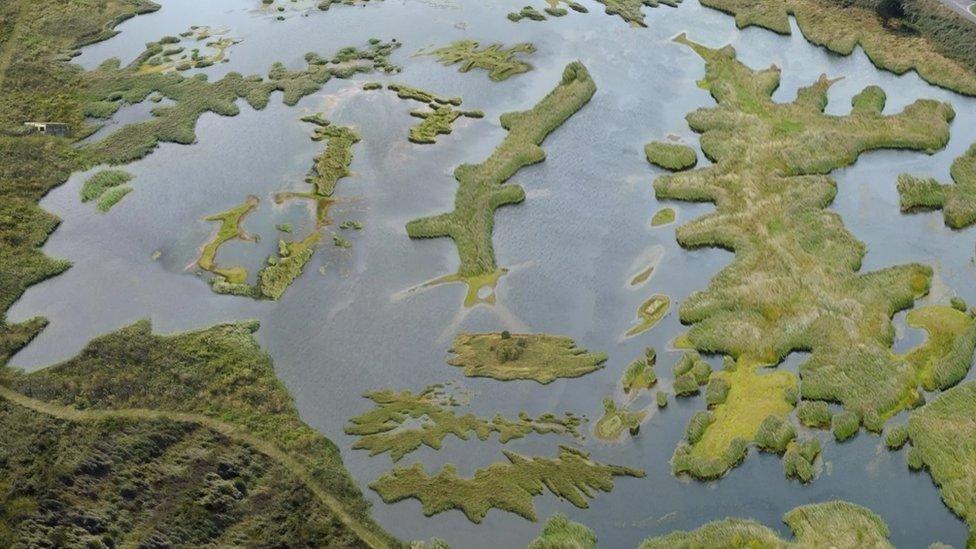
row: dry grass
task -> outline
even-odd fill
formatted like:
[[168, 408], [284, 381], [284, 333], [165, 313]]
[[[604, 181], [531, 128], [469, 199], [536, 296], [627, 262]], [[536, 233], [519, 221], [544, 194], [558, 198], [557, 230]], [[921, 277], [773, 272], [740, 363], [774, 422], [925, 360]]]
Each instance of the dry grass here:
[[567, 337], [544, 334], [511, 334], [510, 338], [505, 338], [504, 333], [462, 334], [456, 335], [450, 351], [456, 355], [447, 362], [452, 365], [464, 368], [464, 374], [469, 377], [489, 377], [500, 381], [517, 380], [532, 380], [546, 385], [558, 378], [572, 378], [582, 376], [602, 367], [608, 358], [605, 353], [589, 353], [584, 349], [578, 348], [573, 340]]
[[588, 508], [587, 497], [594, 497], [596, 490], [607, 492], [612, 490], [615, 476], [644, 477], [643, 471], [620, 466], [600, 464], [592, 461], [587, 453], [560, 445], [559, 455], [555, 458], [527, 457], [512, 452], [504, 451], [510, 463], [496, 463], [486, 468], [476, 470], [472, 479], [458, 478], [454, 465], [446, 465], [435, 477], [428, 476], [420, 462], [408, 468], [397, 468], [369, 485], [387, 504], [410, 498], [418, 499], [422, 503], [425, 516], [429, 516], [452, 509], [460, 509], [472, 522], [480, 523], [490, 509], [495, 508], [517, 514], [529, 520], [537, 520], [532, 498], [543, 493], [544, 489], [580, 508]]

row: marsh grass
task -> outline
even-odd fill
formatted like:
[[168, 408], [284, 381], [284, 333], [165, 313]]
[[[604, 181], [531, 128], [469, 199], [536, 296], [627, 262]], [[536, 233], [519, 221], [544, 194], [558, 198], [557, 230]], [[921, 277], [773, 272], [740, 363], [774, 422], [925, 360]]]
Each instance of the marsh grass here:
[[[200, 415], [231, 424], [285, 452], [310, 473], [309, 480], [339, 500], [349, 513], [372, 528], [380, 538], [393, 542], [369, 517], [369, 506], [344, 468], [337, 446], [301, 421], [293, 400], [284, 386], [276, 377], [270, 357], [259, 348], [253, 334], [258, 328], [257, 321], [221, 325], [203, 330], [164, 336], [153, 334], [148, 321], [141, 321], [128, 327], [93, 340], [78, 356], [60, 364], [29, 374], [8, 371], [0, 381], [9, 388], [35, 399], [85, 410], [147, 409]], [[332, 531], [342, 531], [341, 523], [331, 525]], [[190, 480], [196, 484], [202, 480], [197, 476]]]
[[396, 468], [369, 485], [387, 504], [410, 498], [420, 500], [425, 515], [429, 516], [453, 509], [460, 509], [473, 523], [480, 523], [490, 509], [494, 508], [517, 514], [531, 521], [538, 520], [532, 498], [547, 489], [556, 496], [580, 508], [589, 507], [587, 499], [595, 496], [596, 490], [607, 492], [612, 490], [615, 476], [644, 477], [644, 471], [613, 465], [605, 465], [592, 461], [587, 453], [561, 445], [557, 458], [527, 457], [508, 451], [503, 451], [508, 461], [493, 464], [486, 468], [476, 470], [472, 478], [459, 478], [455, 466], [448, 464], [434, 477], [427, 475], [422, 464], [417, 463], [407, 468]]
[[[455, 395], [447, 393], [441, 385], [433, 385], [416, 394], [408, 390], [397, 392], [392, 390], [372, 391], [362, 395], [374, 402], [375, 407], [366, 413], [349, 419], [349, 423], [344, 430], [346, 434], [360, 437], [353, 444], [353, 449], [365, 449], [372, 456], [388, 452], [394, 462], [424, 445], [439, 451], [443, 440], [449, 434], [468, 441], [471, 432], [481, 440], [487, 440], [492, 433], [497, 433], [499, 442], [504, 444], [514, 439], [520, 439], [532, 433], [541, 434], [561, 434], [579, 437], [578, 428], [582, 420], [576, 416], [568, 413], [561, 418], [549, 413], [534, 419], [522, 413], [515, 422], [498, 415], [489, 420], [470, 414], [459, 415], [452, 409], [461, 405]], [[408, 425], [411, 421], [420, 423], [416, 425]]]
[[654, 386], [657, 382], [657, 376], [654, 369], [657, 357], [656, 351], [653, 348], [649, 347], [645, 349], [644, 356], [635, 360], [629, 365], [621, 379], [621, 383], [624, 393], [632, 398], [637, 396], [637, 394]]
[[[976, 66], [962, 62], [960, 56], [948, 57], [934, 40], [945, 39], [953, 30], [943, 25], [937, 33], [917, 34], [902, 32], [887, 27], [873, 10], [838, 2], [810, 0], [765, 0], [761, 2], [743, 2], [736, 0], [703, 0], [702, 4], [734, 15], [737, 27], [759, 26], [781, 34], [790, 34], [789, 15], [795, 16], [799, 28], [807, 40], [841, 55], [850, 55], [859, 45], [874, 65], [899, 75], [914, 70], [927, 82], [967, 95], [976, 95]], [[956, 26], [965, 28], [968, 23], [960, 20]], [[972, 49], [971, 39], [967, 46]]]
[[797, 415], [800, 422], [807, 427], [825, 429], [830, 429], [832, 422], [832, 414], [827, 402], [819, 401], [802, 401], [797, 408]]
[[125, 185], [109, 189], [103, 193], [97, 204], [97, 210], [101, 213], [106, 213], [122, 200], [123, 198], [133, 190], [130, 186]]
[[653, 141], [645, 145], [644, 149], [646, 157], [649, 163], [670, 171], [681, 171], [689, 169], [693, 167], [697, 164], [697, 154], [692, 147], [678, 143], [663, 141]]
[[503, 338], [503, 333], [487, 333], [477, 334], [461, 333], [456, 336], [449, 351], [455, 355], [447, 361], [450, 365], [464, 368], [464, 374], [469, 377], [489, 377], [500, 381], [517, 380], [533, 380], [545, 385], [559, 378], [569, 378], [580, 377], [604, 366], [608, 356], [604, 353], [592, 353], [577, 347], [574, 341], [568, 337], [545, 334], [511, 334], [509, 338]]
[[245, 283], [248, 275], [247, 270], [242, 267], [220, 267], [216, 261], [216, 256], [221, 246], [231, 240], [253, 241], [255, 239], [243, 229], [243, 222], [246, 216], [255, 210], [259, 203], [259, 199], [251, 194], [243, 203], [223, 212], [206, 217], [206, 221], [220, 223], [212, 238], [204, 244], [197, 262], [199, 267], [216, 275], [228, 283], [234, 285]]
[[349, 127], [334, 125], [317, 113], [312, 116], [305, 117], [301, 120], [315, 125], [312, 141], [326, 141], [326, 149], [315, 157], [313, 166], [306, 178], [306, 182], [314, 186], [314, 194], [323, 197], [331, 197], [339, 180], [350, 175], [349, 167], [353, 159], [352, 146], [360, 141], [360, 137], [356, 131]]
[[545, 160], [545, 153], [539, 146], [547, 136], [586, 104], [595, 92], [596, 86], [585, 67], [580, 62], [572, 62], [565, 69], [560, 83], [530, 110], [503, 114], [500, 121], [509, 134], [485, 161], [479, 164], [465, 164], [455, 168], [454, 175], [459, 184], [455, 197], [455, 209], [451, 212], [410, 221], [405, 228], [410, 238], [430, 238], [449, 237], [454, 240], [460, 260], [457, 279], [468, 282], [470, 297], [485, 281], [495, 283], [499, 269], [496, 264], [492, 240], [495, 210], [501, 206], [522, 202], [526, 196], [521, 186], [504, 184], [521, 168]]
[[491, 80], [496, 81], [505, 80], [512, 76], [526, 72], [532, 68], [528, 63], [518, 58], [518, 54], [531, 54], [535, 52], [535, 47], [530, 43], [520, 43], [506, 49], [502, 44], [495, 44], [479, 49], [479, 43], [472, 40], [461, 40], [444, 47], [432, 50], [423, 54], [436, 56], [441, 63], [446, 66], [460, 63], [459, 72], [467, 72], [474, 68], [487, 71]]
[[104, 170], [95, 174], [86, 180], [80, 192], [82, 202], [86, 202], [100, 198], [106, 191], [114, 187], [117, 187], [129, 182], [133, 177], [131, 174], [122, 170]]
[[527, 549], [597, 549], [597, 538], [593, 531], [580, 523], [570, 521], [566, 516], [560, 513], [556, 513], [547, 520], [538, 537], [534, 539], [528, 544]]
[[604, 398], [603, 402], [604, 414], [597, 422], [594, 429], [594, 433], [597, 438], [606, 441], [617, 441], [626, 428], [633, 437], [637, 435], [641, 424], [647, 416], [645, 411], [632, 411], [626, 406], [619, 407], [610, 396]]
[[638, 322], [625, 333], [623, 337], [632, 337], [651, 329], [667, 314], [670, 309], [670, 298], [662, 294], [655, 294], [643, 303], [642, 303], [637, 312]]
[[972, 225], [976, 220], [976, 144], [973, 144], [965, 154], [954, 161], [949, 172], [955, 184], [943, 185], [933, 178], [921, 179], [908, 174], [901, 174], [898, 179], [897, 187], [902, 211], [908, 211], [942, 209], [945, 225], [955, 229], [960, 229]]
[[321, 232], [314, 231], [301, 240], [289, 241], [279, 240], [279, 249], [277, 257], [259, 272], [257, 290], [262, 297], [274, 300], [278, 300], [290, 286], [301, 274], [314, 252], [314, 247], [321, 238]]
[[816, 473], [814, 465], [815, 461], [821, 450], [819, 439], [813, 438], [801, 441], [793, 441], [788, 444], [782, 460], [785, 478], [794, 478], [805, 484], [812, 481]]
[[[894, 337], [891, 316], [928, 291], [932, 270], [916, 263], [864, 274], [858, 272], [865, 247], [845, 230], [839, 217], [825, 210], [836, 193], [836, 184], [824, 174], [852, 163], [865, 151], [892, 148], [933, 152], [948, 142], [948, 122], [955, 116], [949, 104], [920, 99], [896, 115], [883, 115], [884, 92], [872, 86], [854, 97], [852, 113], [838, 116], [824, 114], [832, 81], [826, 77], [798, 90], [795, 101], [778, 103], [770, 98], [780, 82], [780, 69], [752, 70], [737, 60], [734, 48], [711, 49], [692, 42], [683, 35], [676, 38], [704, 58], [707, 69], [700, 85], [711, 93], [718, 106], [698, 109], [686, 117], [692, 129], [701, 134], [701, 147], [713, 165], [658, 178], [655, 183], [656, 198], [716, 203], [716, 211], [677, 228], [677, 240], [684, 248], [718, 247], [734, 251], [735, 259], [713, 279], [706, 290], [694, 293], [679, 308], [680, 321], [691, 325], [686, 342], [699, 351], [736, 357], [736, 371], [714, 374], [730, 380], [727, 401], [715, 407], [716, 420], [699, 443], [675, 453], [676, 470], [690, 471], [697, 465], [711, 479], [719, 465], [729, 466], [740, 454], [733, 445], [752, 442], [763, 420], [771, 413], [784, 418], [791, 411], [799, 393], [803, 399], [839, 402], [852, 413], [855, 433], [862, 419], [871, 429], [880, 430], [885, 419], [920, 400], [915, 372], [889, 350]], [[810, 351], [810, 359], [800, 365], [801, 383], [788, 371], [759, 375], [758, 366], [779, 364], [792, 351]]]
[[635, 27], [646, 27], [644, 15], [641, 8], [645, 6], [655, 8], [661, 5], [673, 7], [677, 7], [682, 0], [596, 0], [605, 5], [605, 13], [609, 15], [617, 15], [626, 22]]
[[660, 549], [714, 547], [768, 547], [785, 548], [816, 547], [864, 547], [887, 548], [892, 546], [888, 540], [889, 529], [882, 519], [866, 508], [842, 501], [821, 503], [801, 506], [787, 512], [783, 519], [794, 535], [792, 540], [782, 540], [775, 531], [754, 521], [730, 518], [707, 523], [693, 531], [676, 531], [664, 536], [646, 539], [641, 545], [641, 549]]

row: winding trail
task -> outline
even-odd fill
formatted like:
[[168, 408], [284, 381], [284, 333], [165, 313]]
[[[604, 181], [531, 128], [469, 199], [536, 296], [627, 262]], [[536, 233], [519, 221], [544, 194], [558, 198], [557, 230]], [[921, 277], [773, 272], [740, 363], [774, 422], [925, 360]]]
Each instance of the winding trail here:
[[294, 475], [351, 530], [367, 545], [374, 548], [388, 548], [387, 542], [373, 532], [370, 526], [363, 524], [346, 511], [342, 503], [322, 488], [315, 480], [307, 468], [273, 444], [247, 432], [241, 427], [200, 414], [141, 409], [101, 410], [81, 410], [71, 407], [54, 404], [31, 398], [0, 385], [0, 397], [22, 407], [63, 420], [78, 422], [94, 422], [112, 419], [141, 420], [167, 420], [176, 422], [197, 424], [221, 434], [235, 441], [249, 446], [277, 462]]

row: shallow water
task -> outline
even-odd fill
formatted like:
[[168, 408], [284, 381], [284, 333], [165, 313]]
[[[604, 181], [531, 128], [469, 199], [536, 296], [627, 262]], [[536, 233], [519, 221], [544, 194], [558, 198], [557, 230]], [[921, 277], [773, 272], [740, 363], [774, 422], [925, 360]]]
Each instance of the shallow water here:
[[[230, 28], [229, 35], [243, 40], [229, 51], [228, 62], [203, 70], [212, 80], [230, 71], [263, 74], [275, 60], [297, 69], [308, 50], [328, 55], [344, 45], [360, 45], [373, 36], [405, 43], [392, 59], [404, 68], [402, 75], [336, 80], [290, 109], [276, 96], [263, 112], [242, 106], [239, 117], [203, 116], [194, 146], [162, 145], [154, 154], [125, 168], [135, 175], [133, 192], [105, 216], [77, 198], [86, 172], [49, 194], [41, 205], [65, 220], [43, 249], [75, 264], [67, 273], [31, 288], [9, 313], [13, 322], [43, 314], [52, 324], [12, 362], [31, 370], [71, 357], [91, 338], [149, 316], [160, 333], [199, 328], [225, 321], [256, 318], [263, 323], [258, 335], [307, 422], [337, 442], [384, 528], [404, 539], [440, 537], [459, 547], [519, 546], [536, 535], [540, 525], [495, 509], [477, 526], [456, 510], [425, 519], [416, 500], [386, 506], [365, 486], [392, 467], [388, 456], [366, 457], [341, 430], [347, 418], [371, 408], [361, 392], [380, 388], [414, 389], [454, 379], [476, 393], [470, 408], [481, 415], [575, 411], [597, 420], [626, 365], [650, 345], [659, 349], [658, 373], [667, 384], [676, 354], [668, 343], [682, 331], [675, 308], [732, 258], [721, 250], [680, 251], [673, 228], [711, 210], [711, 206], [676, 202], [677, 223], [651, 229], [649, 219], [660, 207], [650, 186], [658, 171], [643, 160], [642, 144], [673, 133], [698, 147], [683, 115], [713, 101], [694, 82], [705, 73], [701, 59], [670, 39], [680, 31], [712, 47], [731, 42], [749, 66], [779, 65], [785, 70], [776, 100], [787, 100], [821, 73], [846, 77], [831, 89], [829, 113], [846, 113], [851, 97], [867, 85], [879, 84], [889, 93], [887, 112], [895, 112], [921, 96], [952, 102], [956, 110], [952, 141], [936, 155], [879, 151], [834, 174], [840, 188], [833, 209], [868, 247], [864, 270], [917, 261], [934, 265], [939, 282], [929, 301], [944, 301], [953, 293], [976, 301], [972, 231], [953, 231], [943, 226], [941, 212], [901, 215], [894, 180], [904, 170], [948, 181], [949, 164], [976, 139], [976, 102], [927, 85], [912, 74], [899, 77], [875, 70], [861, 51], [843, 58], [807, 44], [798, 33], [786, 38], [761, 30], [736, 31], [732, 19], [688, 0], [678, 8], [646, 9], [648, 29], [634, 29], [585, 0], [590, 13], [515, 25], [503, 17], [521, 1], [435, 3], [389, 0], [360, 7], [333, 6], [329, 12], [289, 10], [284, 22], [242, 0], [162, 0], [163, 10], [122, 24], [118, 37], [87, 48], [77, 61], [90, 68], [115, 55], [129, 63], [148, 41], [198, 25]], [[908, 472], [903, 452], [887, 453], [880, 438], [863, 432], [850, 442], [835, 445], [828, 433], [817, 433], [824, 444], [825, 472], [809, 487], [784, 479], [778, 457], [754, 454], [719, 482], [701, 483], [673, 478], [668, 461], [692, 413], [705, 406], [701, 398], [675, 401], [649, 419], [637, 437], [608, 445], [590, 438], [580, 446], [601, 461], [646, 469], [646, 479], [619, 478], [612, 493], [598, 495], [585, 511], [547, 495], [534, 499], [541, 520], [559, 510], [595, 529], [603, 547], [633, 547], [643, 538], [729, 516], [750, 517], [785, 532], [780, 516], [796, 505], [839, 498], [867, 506], [887, 521], [896, 545], [965, 544], [966, 528], [942, 503], [928, 475]], [[498, 306], [464, 309], [462, 285], [439, 286], [410, 294], [407, 289], [455, 270], [459, 261], [450, 239], [410, 241], [403, 227], [410, 219], [451, 209], [456, 184], [450, 172], [461, 162], [480, 162], [505, 135], [497, 121], [502, 112], [530, 107], [554, 86], [565, 64], [578, 58], [588, 67], [599, 88], [592, 101], [544, 142], [548, 161], [522, 170], [512, 179], [527, 189], [527, 202], [497, 211], [494, 239], [498, 264], [512, 269], [498, 284]], [[229, 244], [220, 252], [221, 265], [244, 264], [254, 273], [276, 245], [275, 223], [292, 222], [299, 237], [312, 226], [303, 206], [273, 207], [271, 193], [298, 187], [319, 148], [301, 116], [318, 110], [337, 123], [355, 126], [364, 139], [354, 147], [353, 176], [339, 182], [333, 220], [362, 220], [364, 230], [342, 232], [354, 248], [335, 249], [328, 234], [303, 274], [278, 303], [216, 295], [188, 268], [214, 227], [201, 218], [230, 208], [254, 193], [262, 204], [244, 223], [262, 242]], [[453, 333], [507, 328], [570, 335], [583, 347], [609, 352], [607, 367], [582, 378], [541, 384], [465, 378], [444, 362]], [[463, 74], [415, 52], [461, 38], [510, 44], [530, 39], [539, 50], [529, 58], [536, 70], [495, 84], [479, 71]], [[408, 144], [411, 104], [387, 92], [361, 92], [362, 81], [401, 82], [464, 99], [464, 108], [485, 110], [483, 120], [463, 119], [434, 146]], [[453, 461], [462, 474], [503, 459], [500, 448], [549, 457], [569, 438], [540, 436], [509, 442], [446, 439], [440, 452], [424, 448], [402, 459], [400, 466], [422, 460], [429, 470]], [[672, 297], [671, 312], [651, 331], [623, 340], [640, 304], [655, 292]], [[634, 289], [628, 283], [661, 249], [664, 253], [648, 282]], [[920, 339], [899, 314], [899, 351]], [[802, 357], [792, 355], [782, 367], [795, 371]], [[145, 116], [136, 108], [119, 116]]]

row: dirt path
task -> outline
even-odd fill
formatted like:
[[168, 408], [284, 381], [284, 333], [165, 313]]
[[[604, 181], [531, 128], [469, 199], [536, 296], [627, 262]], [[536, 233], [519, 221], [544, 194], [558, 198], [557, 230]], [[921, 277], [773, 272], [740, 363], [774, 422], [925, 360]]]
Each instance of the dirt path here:
[[372, 532], [370, 527], [360, 522], [348, 513], [341, 502], [323, 489], [314, 479], [311, 473], [303, 465], [276, 446], [245, 431], [238, 426], [199, 414], [140, 409], [108, 410], [79, 410], [72, 407], [62, 406], [34, 399], [0, 385], [0, 397], [25, 408], [60, 419], [77, 422], [91, 422], [109, 419], [154, 420], [162, 419], [172, 421], [197, 424], [217, 432], [237, 442], [245, 444], [276, 461], [301, 480], [314, 495], [325, 505], [351, 530], [366, 544], [375, 548], [384, 548], [388, 545], [381, 537]]

